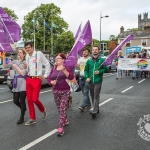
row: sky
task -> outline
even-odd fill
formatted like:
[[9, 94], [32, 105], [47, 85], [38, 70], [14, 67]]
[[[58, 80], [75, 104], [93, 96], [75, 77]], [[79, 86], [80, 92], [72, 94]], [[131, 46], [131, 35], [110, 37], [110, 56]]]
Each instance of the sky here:
[[66, 0], [1, 0], [0, 3], [0, 7], [6, 7], [13, 10], [18, 17], [19, 18], [17, 22], [20, 26], [24, 23], [24, 16], [29, 12], [30, 12], [41, 4], [53, 3], [58, 7], [60, 8], [62, 12], [60, 16], [67, 22], [69, 26], [69, 30], [76, 34], [76, 32], [81, 21], [83, 26], [87, 21], [88, 20], [90, 20], [92, 31], [92, 37], [98, 40], [100, 39], [100, 14], [101, 12], [103, 17], [104, 16], [108, 15], [110, 17], [106, 18], [102, 18], [101, 21], [101, 39], [104, 40], [108, 40], [111, 34], [117, 36], [120, 32], [120, 27], [123, 26], [125, 30], [133, 28], [138, 28], [138, 14], [142, 14], [142, 18], [143, 17], [143, 13], [148, 12], [149, 14], [149, 19], [150, 17], [150, 1], [148, 0], [123, 0], [125, 1], [119, 0]]

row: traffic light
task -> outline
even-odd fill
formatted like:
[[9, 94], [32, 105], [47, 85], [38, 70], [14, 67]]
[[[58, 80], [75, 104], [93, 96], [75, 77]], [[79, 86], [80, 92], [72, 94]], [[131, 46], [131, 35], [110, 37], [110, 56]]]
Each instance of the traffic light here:
[[103, 45], [105, 51], [106, 49], [107, 51], [107, 43], [104, 43], [104, 47]]
[[105, 50], [104, 49], [104, 43], [101, 43], [100, 48], [101, 51]]

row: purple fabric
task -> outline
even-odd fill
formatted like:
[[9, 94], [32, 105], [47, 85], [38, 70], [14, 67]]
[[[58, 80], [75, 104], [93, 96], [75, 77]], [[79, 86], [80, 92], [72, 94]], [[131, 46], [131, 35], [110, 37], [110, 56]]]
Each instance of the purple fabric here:
[[125, 43], [133, 39], [134, 36], [133, 35], [129, 35], [117, 46], [109, 56], [104, 62], [102, 65], [111, 65], [116, 53], [118, 52]]
[[13, 88], [16, 88], [17, 86], [17, 80], [18, 78], [22, 78], [26, 79], [27, 77], [28, 76], [17, 75], [19, 76], [14, 76], [13, 84]]
[[75, 67], [77, 63], [77, 55], [78, 53], [81, 57], [82, 55], [82, 49], [86, 46], [92, 42], [92, 33], [91, 29], [90, 22], [88, 21], [81, 32], [80, 33], [77, 39], [76, 40], [76, 41], [68, 56], [63, 65], [66, 66], [70, 66]]
[[0, 42], [0, 52], [4, 51], [7, 52], [13, 52], [13, 50], [9, 43], [5, 43], [1, 44]]
[[0, 21], [3, 25], [3, 29], [4, 27], [5, 32], [9, 38], [10, 43], [14, 44], [12, 43], [16, 42], [20, 40], [21, 29], [20, 26], [7, 14], [0, 6]]
[[78, 37], [81, 31], [81, 23], [78, 28], [77, 32], [75, 36], [75, 42]]
[[4, 51], [11, 52], [13, 51], [11, 47], [9, 42], [8, 37], [7, 37], [2, 24], [0, 21], [0, 51]]
[[66, 67], [66, 69], [69, 73], [68, 79], [66, 76], [63, 72], [64, 71], [59, 72], [61, 71], [56, 69], [58, 67], [56, 66], [55, 66], [51, 69], [50, 74], [47, 79], [48, 84], [52, 85], [51, 84], [51, 81], [54, 80], [58, 79], [57, 80], [56, 85], [53, 86], [53, 90], [63, 91], [67, 91], [70, 90], [70, 87], [67, 82], [66, 79], [72, 80], [74, 77], [74, 71], [73, 67]]

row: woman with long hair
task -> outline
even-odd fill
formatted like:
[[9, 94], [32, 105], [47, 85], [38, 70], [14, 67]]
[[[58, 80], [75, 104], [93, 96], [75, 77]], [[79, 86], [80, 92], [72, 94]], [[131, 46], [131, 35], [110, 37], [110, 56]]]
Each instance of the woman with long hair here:
[[25, 61], [26, 51], [25, 53], [24, 49], [19, 49], [18, 51], [17, 58], [19, 59], [15, 60], [14, 60], [7, 64], [5, 57], [3, 60], [3, 64], [4, 68], [11, 68], [13, 69], [15, 74], [13, 82], [13, 90], [12, 88], [13, 96], [13, 101], [21, 110], [21, 114], [19, 120], [18, 119], [17, 124], [20, 124], [24, 122], [24, 117], [26, 109], [26, 101], [25, 103], [26, 95], [26, 82], [27, 68], [26, 70], [27, 66]]
[[58, 136], [62, 136], [64, 133], [64, 126], [68, 124], [69, 124], [69, 122], [67, 116], [66, 111], [68, 107], [68, 101], [70, 93], [70, 87], [67, 82], [67, 80], [72, 80], [74, 77], [74, 72], [73, 67], [64, 67], [63, 64], [66, 58], [65, 54], [61, 53], [57, 55], [55, 59], [56, 59], [55, 65], [51, 70], [50, 74], [47, 79], [48, 83], [52, 85], [52, 90], [54, 97], [54, 99], [56, 103], [58, 109], [59, 115], [58, 135]]

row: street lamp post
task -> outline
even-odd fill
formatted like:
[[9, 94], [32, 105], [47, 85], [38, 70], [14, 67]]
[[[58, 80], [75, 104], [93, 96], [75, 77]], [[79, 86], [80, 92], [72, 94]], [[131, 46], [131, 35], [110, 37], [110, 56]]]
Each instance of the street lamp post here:
[[[104, 18], [108, 18], [109, 16], [108, 15], [104, 16], [102, 16], [102, 12], [100, 12], [100, 47], [101, 45], [101, 19]], [[102, 49], [102, 54], [104, 54], [103, 50]]]

